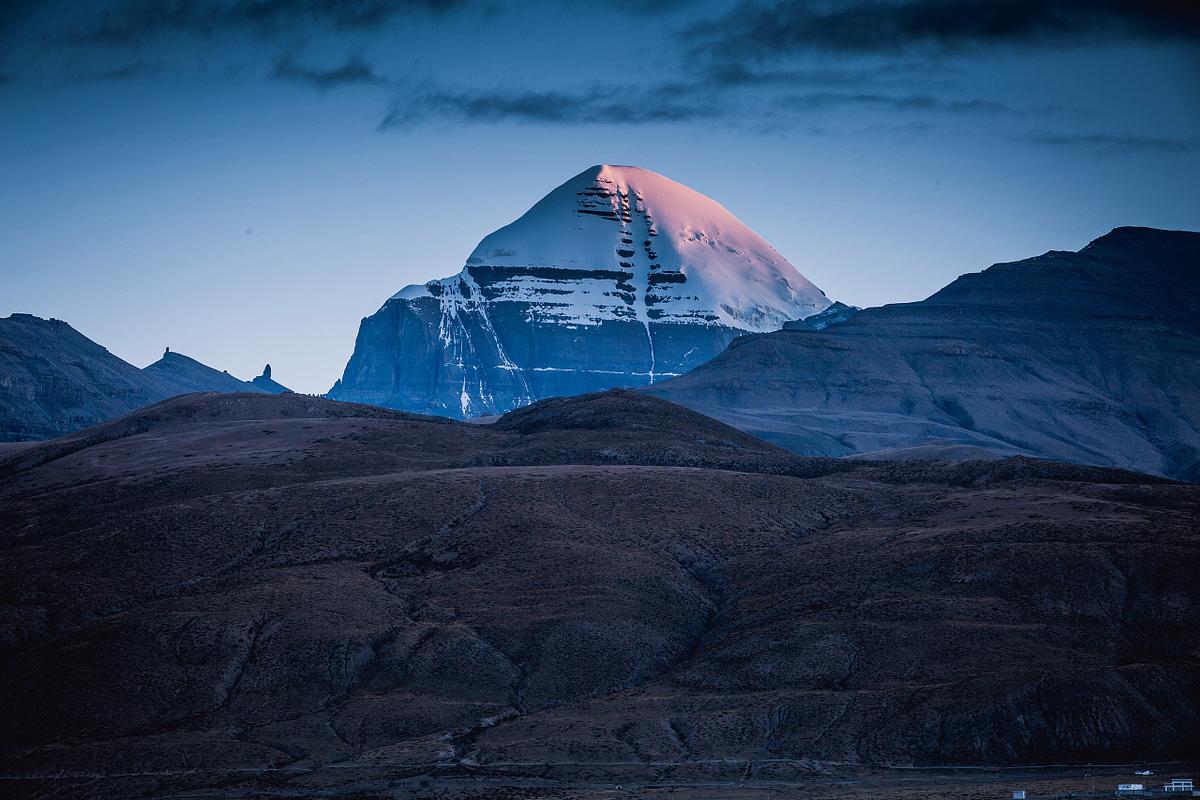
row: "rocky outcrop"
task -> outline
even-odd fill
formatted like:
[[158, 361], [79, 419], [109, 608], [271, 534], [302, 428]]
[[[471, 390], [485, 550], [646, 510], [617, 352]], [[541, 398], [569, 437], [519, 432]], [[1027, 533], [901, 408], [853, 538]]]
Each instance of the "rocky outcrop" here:
[[685, 404], [801, 453], [831, 456], [966, 457], [1021, 454], [1125, 468], [1190, 480], [1200, 479], [1200, 233], [1121, 227], [1077, 252], [1059, 251], [965, 275], [924, 301], [866, 309], [823, 330], [804, 330], [802, 324], [768, 335], [741, 337], [717, 358], [684, 376], [651, 387], [654, 394]]
[[293, 391], [272, 379], [271, 364], [266, 364], [262, 373], [250, 382], [256, 389], [272, 394], [280, 394]]
[[810, 315], [830, 305], [826, 297], [765, 242], [714, 201], [659, 175], [633, 167], [593, 166], [553, 191], [520, 219], [482, 240], [458, 275], [401, 290], [362, 324], [347, 368], [329, 397], [460, 418], [499, 413], [546, 397], [649, 384], [687, 371], [713, 357], [742, 332], [776, 330], [787, 320]]
[[788, 321], [783, 326], [783, 330], [823, 330], [831, 325], [837, 324], [845, 321], [862, 309], [856, 306], [850, 306], [839, 301], [833, 303], [822, 311], [804, 319]]

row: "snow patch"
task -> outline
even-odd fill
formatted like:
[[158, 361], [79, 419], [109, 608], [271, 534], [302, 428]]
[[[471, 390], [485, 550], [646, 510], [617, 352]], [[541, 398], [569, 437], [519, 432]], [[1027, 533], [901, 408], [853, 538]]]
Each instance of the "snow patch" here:
[[[488, 284], [490, 303], [517, 302], [529, 304], [529, 320], [592, 327], [606, 320], [637, 320], [647, 325], [672, 322], [725, 326], [756, 332], [778, 330], [786, 321], [808, 317], [831, 305], [823, 293], [765, 241], [715, 201], [659, 174], [635, 167], [600, 165], [584, 171], [550, 192], [519, 219], [484, 238], [466, 260], [467, 266], [457, 275], [438, 281], [443, 307], [451, 296], [456, 304], [466, 300], [479, 306], [480, 294], [471, 270], [511, 270], [512, 276]], [[427, 284], [402, 288], [393, 298], [414, 299], [431, 295]], [[466, 299], [455, 289], [466, 280], [478, 294]], [[546, 276], [547, 270], [569, 270], [575, 273], [561, 280]], [[537, 269], [538, 275], [522, 273], [522, 268]], [[596, 273], [581, 278], [578, 271]]]

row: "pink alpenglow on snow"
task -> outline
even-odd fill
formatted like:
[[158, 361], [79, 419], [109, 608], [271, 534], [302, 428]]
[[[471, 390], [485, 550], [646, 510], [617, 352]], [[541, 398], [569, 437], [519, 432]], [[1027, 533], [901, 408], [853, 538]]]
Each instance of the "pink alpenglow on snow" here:
[[[657, 321], [704, 321], [749, 331], [776, 331], [785, 321], [805, 318], [830, 306], [830, 300], [773, 247], [716, 201], [655, 172], [632, 166], [597, 165], [583, 171], [549, 193], [520, 218], [485, 237], [467, 259], [466, 266], [555, 268], [569, 270], [628, 270], [635, 293], [634, 312]], [[624, 317], [629, 305], [605, 293], [608, 287], [579, 284], [557, 310], [546, 309], [550, 317], [583, 325]], [[560, 282], [553, 277], [522, 279], [497, 300], [525, 301]], [[393, 296], [408, 299], [428, 293], [426, 286], [414, 285]], [[457, 281], [461, 274], [440, 283]]]
[[602, 165], [590, 168], [557, 187], [516, 220], [482, 239], [457, 275], [402, 289], [361, 326], [355, 352], [331, 397], [414, 411], [469, 417], [498, 413], [547, 397], [650, 384], [688, 371], [716, 355], [741, 333], [777, 331], [785, 322], [808, 317], [830, 307], [830, 300], [764, 240], [715, 201], [668, 178], [640, 168]]

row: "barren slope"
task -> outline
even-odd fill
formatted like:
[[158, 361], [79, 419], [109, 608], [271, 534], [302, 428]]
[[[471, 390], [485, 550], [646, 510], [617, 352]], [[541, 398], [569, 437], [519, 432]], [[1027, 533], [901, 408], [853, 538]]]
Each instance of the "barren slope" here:
[[570, 785], [673, 780], [740, 781], [809, 775], [834, 765], [1016, 764], [1187, 758], [1200, 732], [1200, 489], [1128, 473], [1021, 459], [987, 462], [859, 463], [802, 459], [653, 397], [612, 392], [539, 404], [487, 425], [469, 425], [290, 395], [188, 396], [56, 442], [0, 453], [0, 639], [1, 771], [21, 793], [138, 796], [204, 789], [210, 797], [351, 792], [357, 781], [440, 775], [485, 781], [505, 776]]
[[723, 354], [687, 374], [646, 390], [702, 411], [803, 454], [833, 456], [896, 452], [901, 455], [975, 453], [1022, 454], [1130, 469], [1196, 481], [1200, 473], [1200, 233], [1120, 227], [1076, 253], [1059, 251], [965, 275], [925, 301], [867, 309], [822, 330], [788, 330], [736, 339]]

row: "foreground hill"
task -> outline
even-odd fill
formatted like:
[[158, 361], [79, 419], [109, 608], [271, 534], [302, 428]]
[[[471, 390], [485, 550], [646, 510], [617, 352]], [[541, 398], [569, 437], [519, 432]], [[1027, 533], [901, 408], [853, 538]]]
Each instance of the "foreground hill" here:
[[647, 391], [705, 412], [800, 453], [833, 456], [868, 454], [903, 456], [1029, 455], [1131, 469], [1193, 481], [1200, 480], [1200, 233], [1120, 227], [1077, 252], [1055, 252], [963, 276], [925, 301], [863, 310], [820, 331], [796, 329], [740, 338], [715, 360]]
[[1008, 765], [1191, 757], [1200, 723], [1200, 489], [1131, 473], [1018, 458], [968, 463], [875, 463], [800, 458], [693, 412], [636, 392], [611, 392], [541, 403], [480, 426], [292, 395], [195, 395], [177, 398], [89, 430], [0, 456], [0, 743], [0, 774], [10, 792], [89, 796], [377, 795], [399, 780], [523, 781], [543, 787], [669, 781], [729, 785], [774, 778], [794, 780], [847, 765]]
[[558, 186], [517, 220], [485, 237], [454, 276], [402, 289], [362, 323], [345, 373], [329, 393], [331, 398], [462, 418], [501, 413], [546, 397], [649, 384], [704, 363], [742, 332], [778, 330], [785, 321], [813, 315], [831, 302], [770, 245], [712, 199], [654, 172], [630, 166], [596, 165]]
[[255, 382], [245, 382], [184, 355], [167, 351], [161, 359], [142, 370], [120, 359], [61, 320], [40, 318], [26, 313], [0, 318], [0, 442], [47, 439], [94, 425], [170, 397], [199, 391], [276, 393], [289, 390], [270, 379], [269, 367]]

